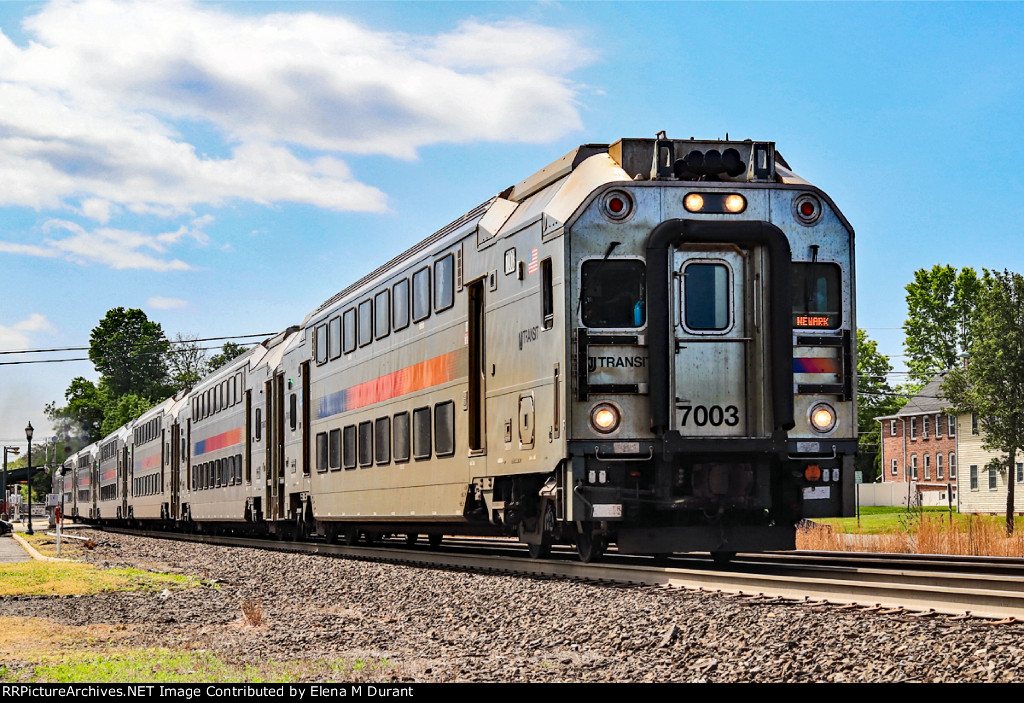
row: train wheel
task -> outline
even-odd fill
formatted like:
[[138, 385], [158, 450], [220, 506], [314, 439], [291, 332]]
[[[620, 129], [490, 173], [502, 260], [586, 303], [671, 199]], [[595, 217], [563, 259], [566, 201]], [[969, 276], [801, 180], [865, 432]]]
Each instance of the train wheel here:
[[606, 544], [604, 536], [599, 534], [595, 534], [592, 523], [584, 522], [580, 526], [576, 540], [576, 548], [579, 559], [585, 563], [590, 563], [600, 561], [604, 554], [606, 548]]
[[405, 540], [407, 545], [411, 547], [415, 545], [418, 539], [418, 534], [414, 533], [408, 533]]
[[711, 555], [715, 565], [721, 567], [726, 565], [736, 556], [736, 552], [720, 551], [716, 552], [712, 552]]
[[338, 526], [333, 523], [329, 523], [324, 526], [325, 543], [330, 544], [337, 544], [338, 540]]
[[345, 529], [344, 537], [344, 541], [347, 546], [354, 546], [359, 542], [360, 532], [355, 526], [350, 526]]
[[428, 542], [429, 546], [433, 549], [437, 549], [441, 544], [443, 540], [443, 534], [437, 533], [433, 533], [428, 536]]

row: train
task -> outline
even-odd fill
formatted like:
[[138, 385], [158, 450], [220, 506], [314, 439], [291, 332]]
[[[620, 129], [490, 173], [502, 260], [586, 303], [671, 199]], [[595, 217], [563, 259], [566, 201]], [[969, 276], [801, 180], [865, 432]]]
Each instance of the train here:
[[579, 147], [479, 205], [318, 305], [301, 322], [254, 346], [186, 391], [167, 399], [116, 432], [70, 456], [53, 480], [68, 517], [87, 522], [357, 543], [389, 535], [438, 545], [445, 535], [499, 535], [519, 538], [534, 558], [546, 558], [555, 544], [574, 545], [581, 561], [595, 561], [613, 544], [622, 553], [658, 555], [706, 551], [722, 562], [739, 552], [794, 549], [797, 523], [807, 518], [853, 514], [854, 458], [857, 448], [854, 230], [828, 195], [796, 174], [770, 141], [670, 139], [663, 134]]

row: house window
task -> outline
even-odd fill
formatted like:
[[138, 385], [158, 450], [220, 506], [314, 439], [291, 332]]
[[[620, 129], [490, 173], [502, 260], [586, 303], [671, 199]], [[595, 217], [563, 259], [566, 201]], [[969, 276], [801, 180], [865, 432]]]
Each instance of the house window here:
[[910, 440], [916, 440], [917, 436], [917, 425], [916, 418], [910, 418]]
[[956, 462], [956, 457], [955, 453], [949, 453], [949, 469], [950, 479], [954, 481], [957, 477]]
[[912, 478], [917, 481], [918, 478], [918, 462], [917, 455], [912, 455], [911, 459], [912, 471]]
[[956, 417], [951, 414], [948, 418], [948, 437], [954, 437], [956, 433]]
[[970, 465], [970, 490], [974, 491], [978, 490], [978, 465]]
[[971, 433], [975, 436], [979, 434], [978, 427], [978, 418], [976, 413], [972, 413], [972, 428]]
[[928, 439], [929, 423], [929, 416], [922, 416], [922, 439]]
[[897, 459], [895, 459], [895, 458], [891, 460], [891, 474], [895, 476], [898, 472]]
[[930, 454], [924, 454], [924, 476], [926, 480], [931, 480], [930, 458]]
[[943, 456], [940, 452], [936, 456], [936, 476], [938, 480], [943, 480]]
[[1016, 477], [1015, 482], [1019, 484], [1020, 483], [1024, 482], [1024, 463], [1017, 462], [1016, 465]]
[[936, 439], [942, 438], [942, 416], [937, 414], [935, 417], [935, 435]]
[[896, 436], [897, 432], [896, 431], [896, 420], [890, 420], [890, 436]]
[[988, 468], [988, 487], [990, 491], [997, 489], [997, 472], [995, 468]]

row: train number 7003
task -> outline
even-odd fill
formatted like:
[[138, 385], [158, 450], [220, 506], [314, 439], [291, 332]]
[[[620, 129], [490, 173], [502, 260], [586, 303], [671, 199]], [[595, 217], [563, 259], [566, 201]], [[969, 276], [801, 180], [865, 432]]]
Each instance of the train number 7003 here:
[[699, 427], [708, 426], [727, 426], [732, 427], [739, 424], [739, 409], [733, 405], [724, 407], [717, 405], [706, 406], [699, 405], [697, 406], [680, 406], [681, 418], [681, 425], [686, 426], [691, 419], [692, 424]]

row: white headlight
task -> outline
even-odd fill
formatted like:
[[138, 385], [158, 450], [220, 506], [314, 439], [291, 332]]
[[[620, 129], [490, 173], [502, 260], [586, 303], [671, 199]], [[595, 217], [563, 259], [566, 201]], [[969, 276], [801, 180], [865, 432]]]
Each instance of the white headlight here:
[[827, 403], [822, 402], [814, 405], [810, 410], [809, 417], [811, 426], [817, 431], [823, 433], [831, 431], [836, 425], [837, 419], [835, 409]]
[[601, 403], [594, 406], [591, 411], [590, 416], [591, 423], [595, 430], [602, 433], [609, 433], [617, 429], [621, 421], [621, 415], [618, 409], [613, 405], [609, 403]]

